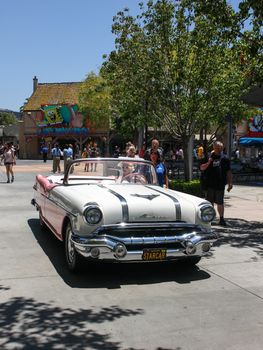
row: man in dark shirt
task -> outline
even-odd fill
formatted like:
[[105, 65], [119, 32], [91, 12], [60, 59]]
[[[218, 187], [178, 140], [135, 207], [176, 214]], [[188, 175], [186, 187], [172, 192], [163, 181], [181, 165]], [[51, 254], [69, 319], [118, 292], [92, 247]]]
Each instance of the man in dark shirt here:
[[155, 165], [161, 161], [163, 157], [163, 152], [161, 148], [159, 146], [159, 142], [157, 139], [153, 139], [151, 143], [151, 148], [149, 148], [145, 151], [144, 158], [146, 160], [153, 161], [151, 162]]
[[42, 156], [43, 158], [43, 162], [46, 162], [47, 160], [48, 153], [49, 149], [47, 145], [45, 144], [44, 144], [41, 149]]
[[209, 158], [205, 158], [201, 162], [200, 169], [203, 173], [205, 180], [205, 189], [206, 199], [212, 203], [212, 204], [216, 203], [217, 207], [218, 213], [220, 217], [219, 225], [226, 226], [226, 223], [224, 219], [224, 195], [225, 185], [228, 184], [227, 192], [228, 192], [233, 188], [232, 181], [232, 174], [231, 170], [230, 161], [223, 153], [223, 144], [217, 140], [213, 145], [213, 150]]

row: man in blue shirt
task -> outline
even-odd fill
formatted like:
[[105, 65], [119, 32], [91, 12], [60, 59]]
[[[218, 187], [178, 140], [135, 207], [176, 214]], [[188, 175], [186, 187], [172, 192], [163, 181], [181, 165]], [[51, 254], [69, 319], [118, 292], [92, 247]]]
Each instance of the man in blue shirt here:
[[61, 149], [60, 149], [58, 144], [55, 144], [55, 146], [51, 151], [51, 152], [53, 159], [53, 173], [56, 173], [57, 170], [59, 174], [61, 172], [60, 163], [60, 158], [62, 154], [62, 153]]
[[43, 162], [46, 162], [47, 161], [48, 151], [49, 150], [47, 145], [45, 144], [41, 147], [41, 151], [43, 158]]
[[[69, 145], [67, 144], [64, 149], [63, 151], [64, 165], [64, 174], [65, 172], [68, 162], [72, 160], [73, 158], [73, 147], [70, 143]], [[71, 172], [72, 173], [73, 171], [73, 167]]]

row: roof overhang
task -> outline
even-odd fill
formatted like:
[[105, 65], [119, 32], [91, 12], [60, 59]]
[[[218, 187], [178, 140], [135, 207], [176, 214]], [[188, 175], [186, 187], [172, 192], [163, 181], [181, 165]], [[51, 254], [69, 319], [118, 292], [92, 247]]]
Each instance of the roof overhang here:
[[259, 138], [253, 137], [243, 137], [239, 139], [239, 145], [246, 146], [252, 146], [263, 145], [263, 138], [257, 137]]

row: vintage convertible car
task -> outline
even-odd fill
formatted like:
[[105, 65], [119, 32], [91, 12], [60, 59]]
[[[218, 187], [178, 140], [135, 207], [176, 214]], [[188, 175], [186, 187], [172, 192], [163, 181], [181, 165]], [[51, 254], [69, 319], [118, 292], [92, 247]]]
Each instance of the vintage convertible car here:
[[211, 246], [217, 237], [211, 230], [211, 222], [215, 216], [215, 211], [211, 204], [203, 199], [183, 193], [160, 187], [158, 181], [154, 167], [151, 163], [142, 159], [132, 158], [92, 158], [80, 159], [70, 162], [64, 174], [54, 174], [47, 176], [37, 175], [34, 190], [34, 197], [32, 201], [38, 211], [41, 226], [47, 226], [56, 236], [60, 240], [64, 242], [66, 262], [70, 271], [76, 271], [81, 263], [82, 257], [98, 260], [123, 261], [162, 261], [178, 259], [188, 264], [194, 265], [200, 261], [201, 257], [210, 253]]

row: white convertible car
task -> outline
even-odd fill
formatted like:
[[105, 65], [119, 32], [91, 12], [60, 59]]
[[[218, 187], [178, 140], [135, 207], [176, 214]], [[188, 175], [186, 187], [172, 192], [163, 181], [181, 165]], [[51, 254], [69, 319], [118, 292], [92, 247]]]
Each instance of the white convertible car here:
[[199, 262], [202, 256], [209, 254], [212, 244], [217, 238], [216, 234], [211, 230], [211, 222], [215, 216], [215, 211], [211, 204], [203, 199], [179, 192], [160, 187], [158, 181], [154, 167], [151, 163], [142, 159], [130, 158], [90, 158], [72, 161], [68, 166], [64, 174], [45, 176], [37, 175], [34, 187], [34, 197], [32, 201], [39, 213], [40, 224], [49, 228], [56, 236], [60, 240], [64, 242], [66, 259], [68, 267], [72, 272], [77, 270], [83, 257], [95, 260], [124, 261], [164, 261], [177, 259], [193, 265]]

